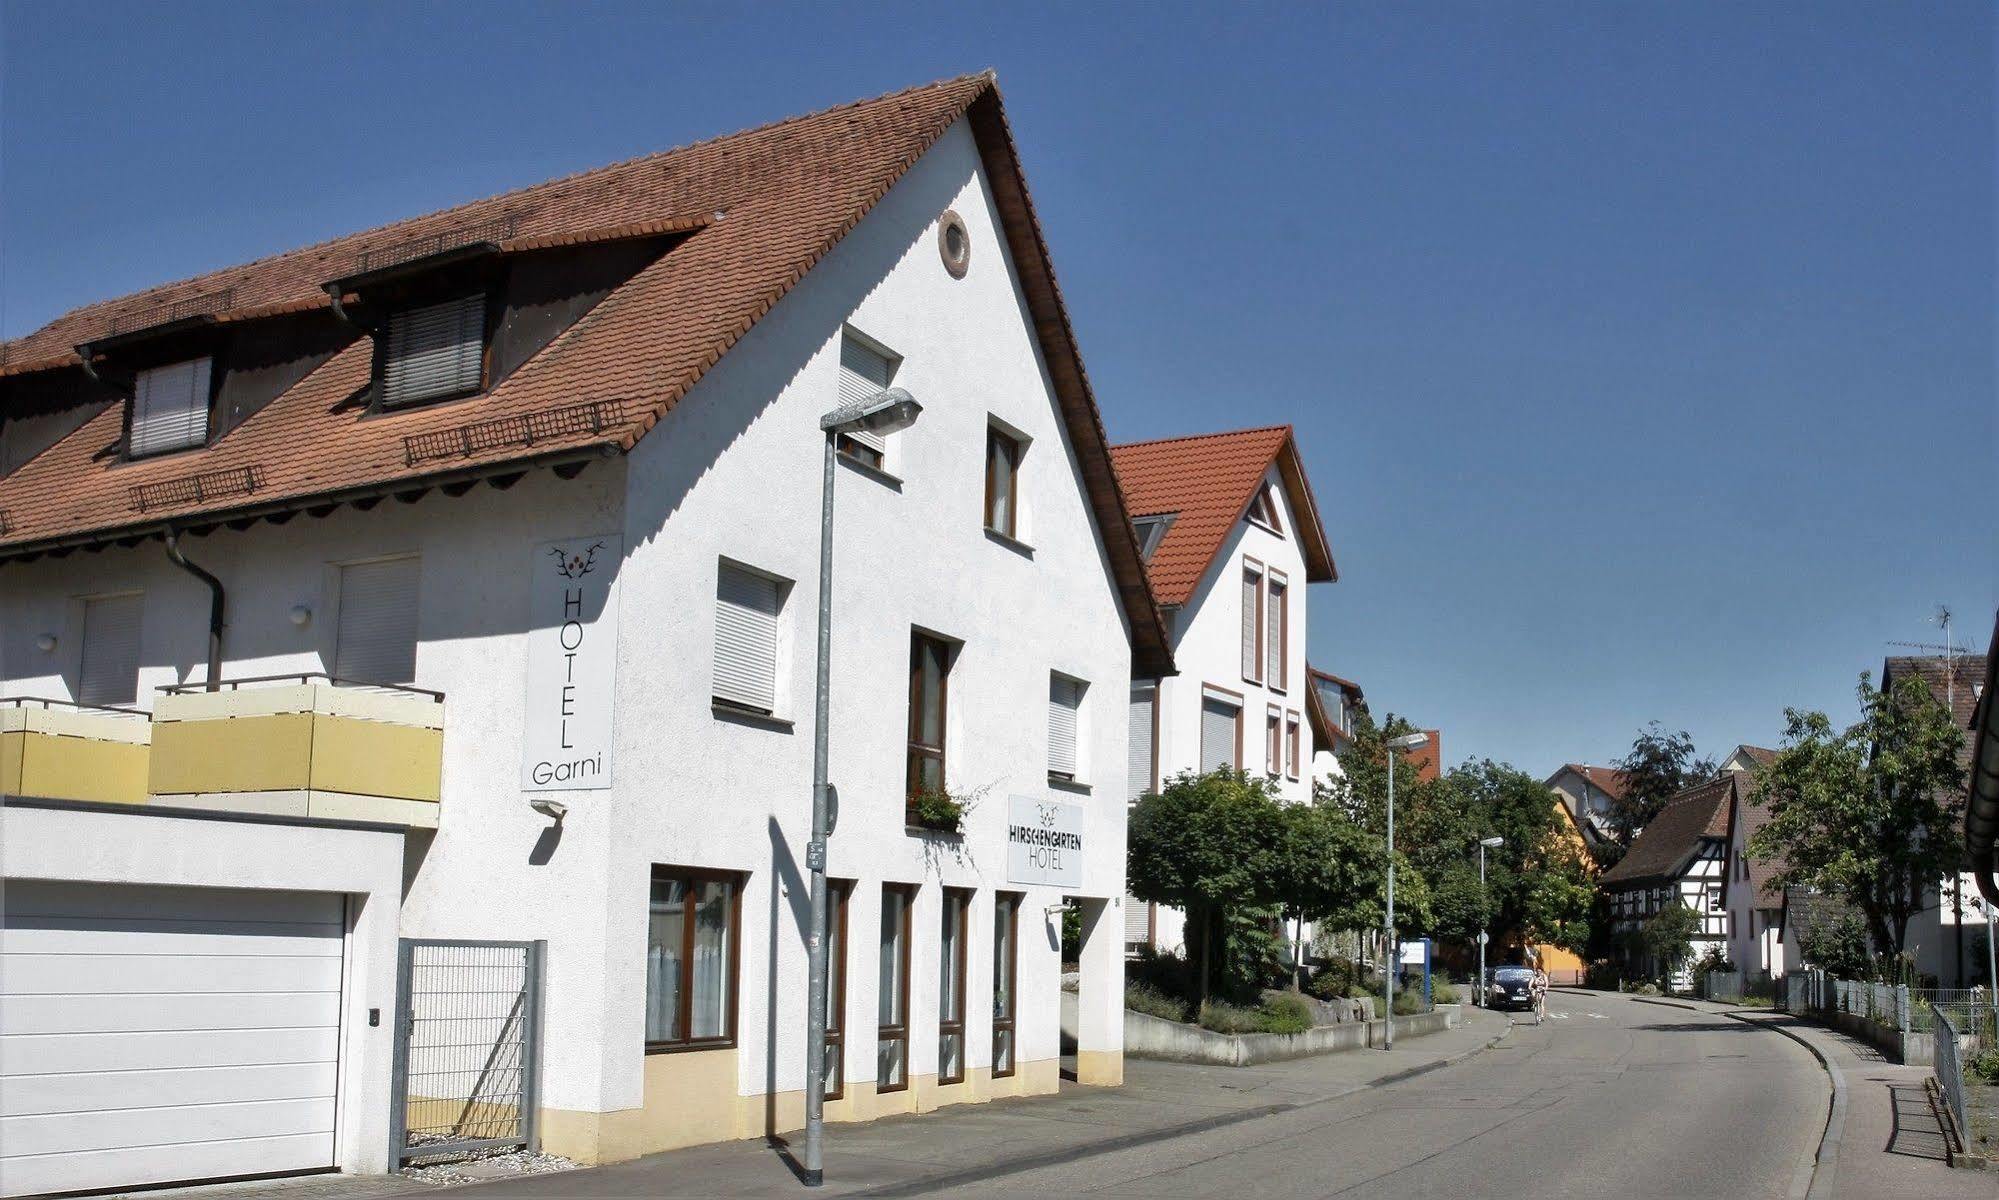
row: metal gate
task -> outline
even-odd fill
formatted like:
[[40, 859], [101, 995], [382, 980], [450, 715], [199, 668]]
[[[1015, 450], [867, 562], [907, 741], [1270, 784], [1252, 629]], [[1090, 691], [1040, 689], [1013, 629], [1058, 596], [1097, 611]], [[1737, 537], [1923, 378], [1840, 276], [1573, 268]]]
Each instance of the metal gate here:
[[399, 946], [397, 1018], [394, 1043], [390, 1170], [398, 1170], [410, 1160], [492, 1148], [524, 1147], [536, 1150], [544, 941], [518, 942], [402, 939]]

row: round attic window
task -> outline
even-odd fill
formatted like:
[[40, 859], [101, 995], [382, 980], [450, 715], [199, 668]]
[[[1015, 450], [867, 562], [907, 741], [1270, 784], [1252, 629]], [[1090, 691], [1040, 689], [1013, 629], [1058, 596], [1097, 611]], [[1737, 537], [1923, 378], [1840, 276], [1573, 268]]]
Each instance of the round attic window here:
[[947, 271], [955, 278], [963, 278], [969, 266], [970, 248], [970, 235], [964, 220], [954, 211], [947, 210], [939, 220], [939, 251]]

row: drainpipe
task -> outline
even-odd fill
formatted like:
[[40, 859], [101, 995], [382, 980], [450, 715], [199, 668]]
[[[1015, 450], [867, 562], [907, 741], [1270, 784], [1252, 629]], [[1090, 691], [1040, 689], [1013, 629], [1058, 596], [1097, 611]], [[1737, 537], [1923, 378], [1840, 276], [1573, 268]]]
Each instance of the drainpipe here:
[[224, 624], [225, 600], [223, 585], [217, 577], [186, 558], [179, 546], [177, 531], [169, 530], [164, 536], [166, 552], [175, 565], [193, 575], [208, 586], [211, 596], [209, 619], [207, 669], [205, 690], [212, 692], [219, 690], [222, 662], [222, 632]]

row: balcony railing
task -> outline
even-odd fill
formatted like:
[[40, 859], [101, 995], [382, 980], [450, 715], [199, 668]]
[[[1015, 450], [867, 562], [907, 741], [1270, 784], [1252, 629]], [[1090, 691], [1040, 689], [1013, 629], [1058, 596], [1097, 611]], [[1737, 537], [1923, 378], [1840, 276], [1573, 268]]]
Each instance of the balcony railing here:
[[146, 713], [139, 710], [40, 697], [0, 697], [0, 794], [115, 803], [142, 803], [146, 802], [151, 727]]

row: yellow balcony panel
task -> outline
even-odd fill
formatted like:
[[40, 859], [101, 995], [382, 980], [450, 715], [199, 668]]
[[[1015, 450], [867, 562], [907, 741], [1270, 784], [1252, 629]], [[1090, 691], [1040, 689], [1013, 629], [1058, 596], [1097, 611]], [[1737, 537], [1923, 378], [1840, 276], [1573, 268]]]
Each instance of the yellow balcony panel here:
[[150, 729], [144, 712], [70, 705], [64, 702], [33, 699], [0, 699], [0, 793], [62, 799], [140, 804], [146, 802]]
[[441, 780], [443, 703], [436, 693], [336, 686], [321, 678], [293, 676], [280, 681], [248, 680], [213, 691], [163, 692], [155, 705], [150, 791], [157, 801], [209, 808], [382, 821], [418, 827], [435, 827]]

